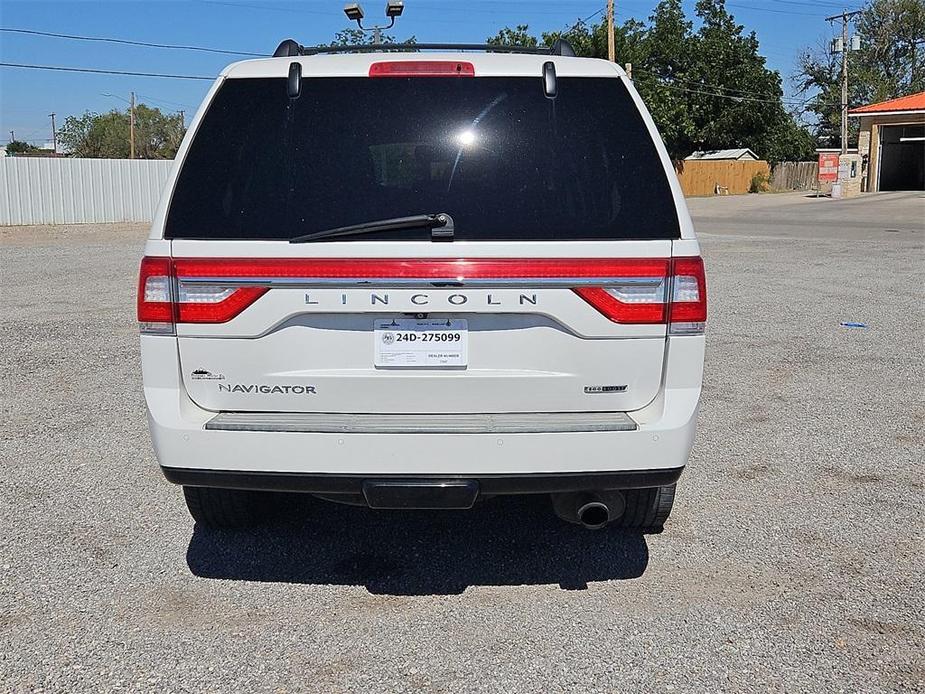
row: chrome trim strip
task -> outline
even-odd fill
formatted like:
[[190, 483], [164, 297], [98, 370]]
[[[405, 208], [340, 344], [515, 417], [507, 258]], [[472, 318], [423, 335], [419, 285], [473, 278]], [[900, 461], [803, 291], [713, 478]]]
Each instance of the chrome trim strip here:
[[541, 413], [461, 414], [373, 414], [327, 413], [221, 412], [205, 424], [205, 430], [271, 432], [377, 434], [460, 434], [563, 433], [632, 431], [638, 426], [625, 412], [563, 412]]
[[177, 279], [187, 285], [208, 285], [228, 287], [241, 287], [256, 286], [274, 288], [351, 287], [356, 286], [373, 288], [390, 287], [423, 288], [500, 287], [522, 288], [527, 287], [563, 287], [567, 288], [589, 286], [599, 287], [632, 285], [656, 287], [667, 280], [663, 277], [558, 278], [471, 278], [467, 279], [447, 278], [440, 279], [408, 278], [349, 278], [245, 277], [181, 277]]

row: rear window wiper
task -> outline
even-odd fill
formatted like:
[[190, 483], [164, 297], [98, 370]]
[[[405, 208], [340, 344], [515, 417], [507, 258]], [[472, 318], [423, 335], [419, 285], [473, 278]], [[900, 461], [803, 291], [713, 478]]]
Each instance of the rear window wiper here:
[[454, 223], [452, 217], [446, 213], [434, 213], [371, 221], [353, 225], [323, 230], [291, 238], [288, 243], [302, 243], [329, 238], [387, 231], [394, 231], [418, 228], [430, 228], [432, 241], [452, 241], [454, 237]]

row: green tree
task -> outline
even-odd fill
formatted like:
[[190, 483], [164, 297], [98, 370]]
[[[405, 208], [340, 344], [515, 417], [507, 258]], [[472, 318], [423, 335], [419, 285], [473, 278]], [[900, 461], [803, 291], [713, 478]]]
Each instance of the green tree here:
[[7, 154], [22, 154], [31, 153], [39, 151], [39, 148], [25, 141], [12, 140], [6, 147]]
[[[559, 38], [568, 41], [577, 55], [583, 57], [607, 58], [606, 22], [602, 21], [596, 24], [590, 24], [583, 20], [578, 20], [575, 24], [565, 30], [542, 33], [542, 46], [551, 47]], [[494, 36], [487, 39], [489, 45], [498, 45], [535, 47], [541, 43], [530, 31], [528, 25], [518, 25], [514, 28], [504, 27]], [[632, 58], [634, 44], [638, 44], [639, 32], [643, 25], [630, 19], [625, 25], [615, 27], [616, 51], [628, 61]]]
[[745, 146], [753, 149], [760, 157], [772, 160], [791, 157], [805, 153], [788, 151], [784, 144], [794, 141], [790, 118], [782, 103], [783, 92], [779, 73], [767, 68], [754, 32], [746, 33], [726, 9], [724, 0], [698, 0], [696, 12], [702, 23], [695, 36], [695, 59], [689, 75], [697, 143], [703, 150]]
[[[602, 18], [595, 24], [590, 24], [584, 20], [579, 20], [569, 28], [563, 31], [544, 32], [542, 36], [545, 45], [550, 46], [557, 40], [562, 39], [568, 41], [578, 56], [607, 59], [607, 26], [606, 19]], [[634, 20], [629, 20], [622, 25], [616, 24], [614, 29], [616, 54], [620, 56], [621, 62], [633, 62], [639, 54], [639, 46], [644, 33], [644, 25]]]
[[[798, 94], [807, 96], [805, 108], [813, 123], [812, 128], [820, 144], [824, 146], [837, 146], [840, 138], [840, 111], [841, 94], [840, 71], [840, 57], [830, 51], [829, 46], [821, 46], [813, 50], [806, 50], [799, 56], [797, 73], [793, 78]], [[849, 95], [849, 103], [860, 103], [861, 99], [856, 66], [853, 61], [849, 61], [849, 83], [853, 88]]]
[[858, 62], [858, 79], [867, 102], [875, 102], [925, 90], [925, 11], [925, 0], [876, 0], [865, 8], [856, 25], [857, 32], [862, 38], [862, 48]]
[[538, 44], [537, 38], [529, 33], [529, 25], [518, 25], [513, 29], [506, 27], [502, 28], [495, 36], [487, 38], [487, 43], [491, 45], [504, 46], [515, 46], [536, 47]]
[[[128, 110], [120, 111], [114, 110], [104, 114], [86, 112], [80, 116], [68, 116], [58, 132], [59, 142], [63, 150], [76, 157], [102, 158], [129, 158], [131, 149], [130, 140], [130, 115]], [[135, 157], [142, 159], [170, 159], [175, 156], [185, 131], [181, 116], [162, 113], [159, 109], [137, 104], [135, 110]]]
[[606, 22], [599, 22], [595, 24], [588, 24], [585, 20], [580, 20], [565, 31], [544, 32], [542, 36], [544, 45], [550, 46], [557, 40], [562, 39], [569, 42], [577, 55], [582, 57], [607, 58]]
[[[372, 45], [374, 41], [374, 36], [372, 31], [365, 31], [358, 28], [348, 28], [336, 32], [334, 40], [328, 45], [333, 46], [361, 46]], [[393, 35], [382, 33], [381, 36], [383, 44], [397, 43]], [[416, 38], [412, 36], [399, 42], [400, 43], [416, 43]]]
[[[695, 8], [701, 26], [695, 33], [680, 0], [661, 0], [646, 23], [630, 20], [615, 27], [616, 53], [621, 63], [632, 63], [634, 84], [648, 107], [672, 157], [681, 158], [695, 150], [746, 146], [768, 160], [802, 159], [812, 157], [815, 144], [811, 134], [799, 125], [784, 107], [780, 74], [767, 68], [754, 33], [746, 33], [727, 11], [724, 0], [700, 0]], [[579, 56], [602, 58], [607, 56], [606, 18], [594, 24], [580, 21], [567, 30], [542, 34], [542, 43], [548, 46], [561, 37], [569, 42]], [[504, 28], [488, 42], [528, 45], [533, 38], [525, 24], [514, 29]]]
[[[874, 0], [866, 5], [856, 23], [855, 32], [861, 39], [861, 50], [847, 53], [849, 72], [849, 105], [855, 106], [882, 101], [925, 90], [925, 0]], [[793, 80], [798, 92], [808, 96], [806, 108], [814, 123], [813, 128], [820, 141], [833, 145], [839, 142], [841, 91], [841, 54], [833, 53], [825, 40], [815, 47], [805, 49], [800, 56], [797, 70]], [[851, 136], [857, 131], [857, 124], [852, 118], [849, 122]]]
[[[329, 44], [332, 46], [345, 46], [368, 45], [373, 43], [373, 36], [371, 32], [368, 33], [358, 28], [348, 28], [336, 32], [334, 40]], [[382, 39], [384, 43], [394, 43], [394, 37], [386, 34], [382, 34]]]
[[756, 151], [763, 158], [771, 162], [790, 161], [808, 161], [815, 158], [817, 143], [816, 139], [808, 129], [799, 124], [795, 114], [788, 114], [781, 111], [770, 124], [764, 135], [763, 140]]
[[644, 34], [633, 72], [635, 85], [649, 108], [671, 155], [679, 159], [694, 150], [697, 130], [691, 107], [693, 93], [682, 90], [689, 81], [696, 55], [691, 22], [686, 18], [680, 0], [661, 0], [649, 18], [649, 25]]

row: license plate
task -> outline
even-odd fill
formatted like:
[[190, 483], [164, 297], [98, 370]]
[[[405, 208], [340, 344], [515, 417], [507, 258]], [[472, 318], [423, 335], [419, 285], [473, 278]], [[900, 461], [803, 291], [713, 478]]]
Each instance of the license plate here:
[[374, 366], [379, 367], [425, 367], [466, 366], [468, 359], [468, 320], [454, 319], [381, 319], [374, 322]]

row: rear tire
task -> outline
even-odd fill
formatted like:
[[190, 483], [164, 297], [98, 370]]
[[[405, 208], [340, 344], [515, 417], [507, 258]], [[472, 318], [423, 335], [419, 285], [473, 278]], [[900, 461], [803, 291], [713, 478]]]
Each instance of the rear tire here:
[[676, 489], [676, 484], [661, 487], [624, 490], [625, 508], [623, 515], [613, 523], [620, 527], [660, 531], [671, 513]]
[[184, 497], [190, 514], [196, 522], [215, 528], [241, 528], [255, 525], [264, 519], [267, 510], [266, 497], [264, 493], [245, 490], [183, 486]]

